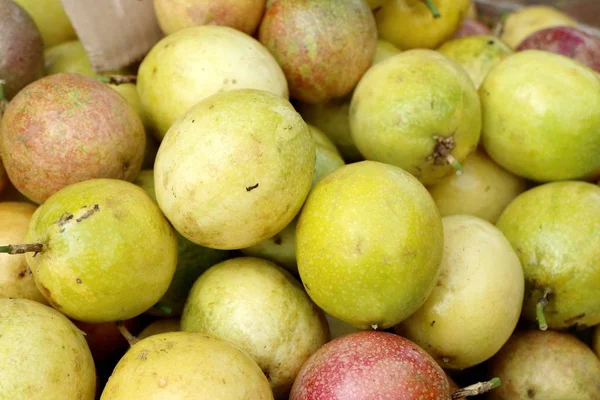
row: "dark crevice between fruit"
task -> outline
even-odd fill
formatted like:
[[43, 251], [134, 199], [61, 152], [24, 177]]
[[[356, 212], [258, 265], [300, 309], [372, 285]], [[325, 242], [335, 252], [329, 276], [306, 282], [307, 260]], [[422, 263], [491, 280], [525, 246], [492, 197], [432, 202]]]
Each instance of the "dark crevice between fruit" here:
[[477, 396], [488, 392], [495, 388], [499, 387], [501, 382], [500, 378], [496, 377], [486, 382], [480, 382], [466, 387], [458, 390], [452, 393], [452, 399], [459, 399], [465, 397]]
[[108, 84], [117, 85], [125, 84], [130, 83], [136, 84], [137, 82], [137, 75], [110, 75], [108, 76], [102, 76], [98, 78], [100, 81]]
[[166, 305], [160, 303], [156, 303], [153, 307], [153, 308], [162, 312], [168, 315], [171, 315], [172, 313], [172, 308]]
[[8, 102], [5, 97], [4, 90], [5, 81], [1, 79], [0, 80], [0, 119], [1, 119], [8, 105]]
[[432, 153], [425, 159], [428, 161], [433, 161], [434, 165], [442, 165], [449, 164], [456, 170], [456, 174], [458, 175], [462, 174], [462, 167], [460, 163], [452, 156], [451, 151], [455, 148], [455, 144], [453, 136], [446, 137], [437, 135], [432, 137], [437, 143], [434, 148]]

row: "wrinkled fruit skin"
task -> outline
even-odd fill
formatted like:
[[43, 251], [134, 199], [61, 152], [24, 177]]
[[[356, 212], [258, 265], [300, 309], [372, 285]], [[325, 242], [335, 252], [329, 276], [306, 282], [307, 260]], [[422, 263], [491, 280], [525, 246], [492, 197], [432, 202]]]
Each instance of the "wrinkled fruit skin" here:
[[275, 235], [292, 221], [302, 206], [312, 184], [316, 155], [314, 142], [306, 124], [288, 101], [280, 96], [265, 91], [246, 89], [218, 93], [197, 104], [169, 130], [159, 149], [154, 167], [156, 198], [162, 210], [178, 232], [194, 243], [214, 249], [232, 250], [251, 246]]
[[259, 41], [268, 48], [280, 64], [288, 80], [291, 97], [307, 103], [320, 103], [347, 95], [354, 87], [366, 70], [371, 66], [377, 43], [377, 31], [373, 15], [368, 5], [362, 0], [331, 1], [313, 0], [275, 0], [268, 7], [259, 29]]
[[165, 398], [181, 399], [192, 396], [194, 400], [273, 400], [273, 394], [266, 378], [254, 360], [246, 353], [229, 343], [203, 334], [184, 332], [170, 332], [150, 336], [133, 345], [117, 365], [102, 394], [100, 400], [119, 400], [148, 399], [160, 397]]
[[472, 216], [458, 215], [443, 218], [444, 232], [444, 255], [441, 265], [441, 273], [435, 288], [422, 307], [396, 328], [398, 333], [411, 340], [424, 349], [445, 369], [461, 370], [477, 365], [491, 358], [506, 342], [514, 331], [521, 313], [524, 293], [524, 278], [519, 258], [504, 235], [491, 223]]
[[491, 30], [488, 26], [481, 22], [475, 19], [466, 18], [463, 22], [459, 30], [455, 33], [453, 37], [454, 39], [471, 36], [484, 35], [491, 34]]
[[508, 342], [492, 360], [489, 365], [489, 376], [499, 377], [502, 383], [499, 387], [488, 393], [488, 399], [493, 400], [521, 400], [525, 399], [556, 400], [570, 399], [593, 400], [600, 398], [600, 361], [589, 347], [572, 335], [553, 331], [525, 330], [516, 332]]
[[306, 290], [314, 302], [327, 313], [358, 328], [389, 328], [404, 320], [422, 305], [433, 288], [438, 275], [443, 248], [443, 235], [441, 218], [435, 204], [426, 190], [412, 175], [397, 167], [372, 161], [364, 161], [341, 167], [324, 178], [314, 187], [303, 208], [297, 224], [296, 237], [296, 248], [299, 273]]
[[[351, 134], [355, 145], [366, 159], [394, 165], [408, 171], [426, 185], [437, 183], [456, 171], [448, 162], [447, 155], [452, 155], [460, 164], [477, 146], [480, 138], [481, 122], [480, 102], [474, 85], [467, 73], [456, 63], [436, 51], [418, 49], [403, 52], [372, 67], [363, 77], [354, 91], [349, 112]], [[450, 140], [452, 145], [443, 145], [440, 140]]]
[[146, 140], [144, 128], [139, 117], [127, 102], [118, 93], [97, 80], [76, 73], [63, 73], [45, 77], [30, 85], [11, 101], [1, 121], [0, 153], [11, 181], [18, 190], [39, 205], [51, 195], [69, 184], [97, 178], [108, 178], [132, 181], [139, 173], [143, 159]]
[[247, 88], [267, 91], [287, 99], [289, 94], [286, 79], [283, 71], [269, 51], [255, 39], [230, 27], [205, 25], [183, 29], [164, 38], [153, 47], [143, 60], [138, 70], [137, 87], [144, 112], [157, 139], [161, 140], [174, 122], [181, 117], [193, 106], [210, 95], [220, 92]]
[[569, 57], [599, 72], [600, 72], [600, 39], [590, 35], [574, 27], [559, 26], [561, 27], [554, 27], [535, 32], [522, 41], [519, 45], [516, 50], [521, 51], [535, 49], [547, 51]]
[[69, 317], [83, 322], [98, 323], [130, 319], [142, 313], [151, 307], [164, 295], [174, 274], [177, 261], [177, 243], [174, 231], [156, 204], [144, 190], [131, 183], [122, 180], [96, 179], [71, 185], [56, 193], [37, 209], [32, 218], [25, 243], [42, 243], [45, 247], [39, 254], [27, 253], [27, 263], [31, 267], [37, 286], [50, 304]]
[[60, 0], [13, 0], [23, 7], [31, 16], [35, 22], [41, 33], [45, 47], [48, 48], [70, 40], [76, 39], [77, 35], [66, 13]]
[[449, 383], [443, 371], [425, 351], [410, 341], [394, 334], [370, 331], [364, 332], [352, 333], [327, 343], [309, 358], [300, 371], [292, 389], [290, 400], [378, 400], [384, 398], [400, 400], [415, 400], [420, 399], [451, 400]]
[[548, 303], [544, 313], [550, 329], [563, 329], [576, 326], [587, 327], [600, 323], [600, 265], [597, 261], [600, 257], [600, 237], [596, 234], [600, 229], [600, 222], [597, 217], [600, 213], [600, 187], [589, 183], [576, 181], [567, 181], [544, 184], [525, 192], [515, 199], [505, 210], [496, 224], [508, 239], [520, 258], [526, 281], [523, 315], [528, 321], [536, 323], [536, 305], [546, 288], [551, 291], [548, 297]]
[[0, 346], [3, 354], [0, 358], [0, 369], [2, 376], [0, 383], [0, 398], [14, 400], [44, 400], [58, 398], [88, 400], [95, 400], [96, 379], [94, 361], [83, 334], [68, 318], [52, 308], [28, 299], [0, 299]]
[[231, 27], [252, 36], [258, 26], [265, 8], [266, 0], [223, 0], [216, 2], [212, 0], [154, 0], [154, 7], [159, 25], [164, 33], [168, 35], [184, 28], [201, 25], [222, 25]]
[[30, 83], [42, 77], [44, 73], [44, 44], [40, 33], [35, 23], [28, 13], [20, 6], [10, 0], [0, 0], [0, 79], [5, 81], [4, 90], [5, 97], [10, 100], [24, 87]]
[[239, 257], [216, 265], [203, 274], [196, 282], [189, 295], [181, 321], [182, 331], [206, 333], [218, 338], [231, 342], [251, 355], [261, 368], [271, 385], [275, 398], [280, 399], [287, 399], [295, 377], [306, 360], [319, 348], [329, 340], [329, 330], [323, 312], [315, 306], [303, 289], [301, 284], [285, 270], [273, 263], [262, 259], [250, 257]]
[[445, 43], [437, 49], [438, 51], [458, 63], [470, 76], [476, 88], [479, 88], [482, 82], [489, 72], [504, 59], [513, 53], [513, 50], [501, 41], [493, 36], [489, 35], [476, 35], [452, 40]]
[[564, 56], [540, 50], [528, 50], [513, 54], [505, 59], [488, 73], [480, 88], [480, 93], [483, 115], [482, 142], [484, 148], [494, 161], [510, 172], [536, 182], [594, 178], [600, 172], [600, 76], [592, 70], [573, 60]]

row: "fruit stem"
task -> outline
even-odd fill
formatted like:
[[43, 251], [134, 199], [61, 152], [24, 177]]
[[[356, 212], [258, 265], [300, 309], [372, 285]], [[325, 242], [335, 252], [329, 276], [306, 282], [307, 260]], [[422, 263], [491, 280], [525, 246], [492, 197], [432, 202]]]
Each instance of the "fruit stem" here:
[[499, 387], [501, 383], [500, 378], [496, 377], [486, 382], [480, 382], [466, 387], [458, 390], [452, 393], [452, 399], [459, 399], [465, 397], [477, 396], [488, 392], [495, 388]]
[[116, 324], [119, 330], [122, 335], [127, 341], [129, 343], [130, 347], [135, 345], [135, 344], [139, 342], [139, 339], [132, 335], [125, 326], [124, 326], [122, 321], [117, 321]]
[[160, 303], [156, 303], [153, 307], [169, 315], [173, 314], [172, 313], [172, 308], [166, 305]]
[[435, 4], [434, 4], [432, 0], [424, 0], [425, 4], [429, 9], [431, 12], [433, 17], [436, 18], [436, 19], [441, 17], [441, 15]]
[[101, 76], [97, 78], [102, 82], [109, 84], [118, 85], [122, 84], [131, 83], [135, 84], [137, 81], [137, 75], [111, 75], [107, 76]]
[[455, 169], [456, 173], [456, 175], [462, 175], [463, 171], [462, 165], [450, 154], [446, 157], [447, 162]]
[[547, 297], [551, 292], [550, 288], [546, 288], [543, 293], [543, 295], [538, 301], [536, 305], [536, 318], [538, 322], [540, 330], [545, 331], [549, 328], [548, 327], [544, 312], [545, 307], [548, 305], [548, 301]]
[[32, 252], [37, 254], [43, 250], [43, 244], [39, 243], [31, 243], [33, 244], [28, 244], [6, 245], [0, 246], [0, 253], [5, 253], [13, 255], [18, 254], [22, 254]]

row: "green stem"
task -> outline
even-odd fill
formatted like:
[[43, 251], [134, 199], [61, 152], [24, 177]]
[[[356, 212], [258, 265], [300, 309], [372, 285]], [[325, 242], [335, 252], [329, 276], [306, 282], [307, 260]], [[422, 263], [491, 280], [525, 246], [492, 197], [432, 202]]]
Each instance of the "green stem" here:
[[455, 169], [456, 173], [456, 175], [461, 175], [463, 172], [463, 168], [461, 164], [450, 154], [447, 156], [447, 160], [450, 165]]
[[6, 245], [0, 246], [0, 253], [12, 254], [10, 255], [29, 253], [29, 252], [38, 253], [43, 250], [43, 244], [39, 243], [31, 243], [33, 244], [28, 244]]
[[546, 288], [543, 293], [543, 295], [538, 301], [536, 305], [536, 318], [538, 322], [540, 330], [545, 331], [549, 328], [548, 327], [544, 312], [545, 307], [548, 305], [548, 300], [547, 298], [551, 291], [550, 289]]
[[160, 303], [156, 303], [153, 307], [159, 310], [168, 315], [171, 315], [172, 313], [172, 308], [166, 305]]
[[108, 84], [117, 85], [129, 83], [131, 83], [135, 84], [137, 81], [137, 75], [109, 75], [107, 76], [101, 76], [96, 79], [100, 80], [100, 81]]
[[434, 5], [433, 0], [424, 0], [426, 6], [428, 7], [432, 14], [435, 19], [436, 17], [436, 19], [441, 17], [441, 15], [435, 4]]
[[488, 392], [495, 388], [499, 387], [501, 383], [500, 378], [496, 377], [489, 381], [477, 383], [464, 388], [458, 390], [452, 393], [452, 399], [459, 399], [465, 397], [477, 396]]
[[139, 342], [139, 339], [132, 335], [124, 325], [122, 321], [117, 321], [116, 324], [120, 332], [127, 341], [128, 342], [130, 346], [134, 346], [135, 344]]

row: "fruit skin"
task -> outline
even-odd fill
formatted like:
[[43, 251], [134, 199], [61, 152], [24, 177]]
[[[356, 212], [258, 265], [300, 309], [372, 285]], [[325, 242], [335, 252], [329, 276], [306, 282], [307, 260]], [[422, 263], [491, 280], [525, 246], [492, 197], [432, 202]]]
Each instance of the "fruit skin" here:
[[600, 159], [596, 156], [600, 151], [600, 79], [594, 71], [567, 57], [540, 50], [528, 50], [510, 55], [490, 71], [480, 88], [480, 92], [483, 114], [482, 145], [493, 160], [508, 171], [536, 182], [592, 178], [600, 173]]
[[[197, 278], [210, 267], [226, 259], [231, 257], [231, 252], [212, 249], [197, 245], [188, 240], [180, 234], [176, 232], [178, 247], [178, 260], [175, 273], [167, 291], [159, 301], [161, 306], [170, 308], [171, 312], [169, 313], [155, 307], [148, 310], [145, 314], [167, 317], [165, 316], [176, 317], [181, 315], [189, 292]], [[136, 179], [133, 183], [143, 188], [150, 197], [156, 202], [154, 175], [154, 170], [142, 170]]]
[[423, 348], [445, 369], [466, 369], [488, 360], [504, 345], [514, 331], [521, 313], [524, 293], [524, 277], [519, 258], [502, 232], [489, 222], [468, 215], [456, 215], [443, 218], [444, 234], [444, 254], [441, 265], [441, 273], [436, 286], [424, 305], [396, 328], [397, 332]]
[[22, 7], [10, 0], [0, 0], [0, 79], [4, 80], [4, 96], [10, 101], [21, 89], [30, 83], [42, 77], [44, 73], [44, 67], [43, 42], [39, 30], [30, 16]]
[[497, 65], [504, 59], [513, 53], [513, 50], [501, 41], [493, 36], [489, 35], [476, 35], [448, 41], [438, 48], [438, 51], [458, 63], [470, 76], [476, 88], [479, 88], [482, 82], [491, 69]]
[[137, 335], [137, 339], [141, 340], [147, 337], [154, 335], [170, 332], [176, 332], [180, 331], [180, 318], [164, 318], [153, 322], [147, 326]]
[[139, 173], [144, 156], [146, 138], [143, 125], [138, 116], [125, 100], [111, 89], [94, 79], [73, 73], [62, 73], [42, 78], [21, 91], [10, 103], [1, 122], [0, 153], [10, 179], [16, 188], [31, 200], [39, 204], [43, 202], [51, 195], [69, 184], [97, 178], [108, 178], [132, 181]]
[[10, 182], [4, 166], [1, 159], [0, 160], [0, 194], [6, 189]]
[[552, 331], [525, 330], [516, 332], [508, 342], [492, 360], [489, 365], [490, 376], [495, 376], [501, 378], [502, 384], [487, 395], [490, 400], [510, 400], [533, 399], [555, 400], [570, 399], [592, 400], [600, 398], [600, 361], [586, 345], [575, 337], [569, 334]]
[[302, 206], [311, 186], [315, 164], [315, 145], [306, 124], [288, 101], [282, 97], [265, 91], [249, 89], [218, 93], [198, 103], [168, 131], [159, 149], [154, 168], [157, 200], [162, 210], [178, 232], [191, 241], [206, 247], [224, 250], [238, 249], [251, 246], [273, 236], [291, 222]]
[[439, 271], [443, 248], [443, 235], [441, 218], [435, 204], [426, 190], [412, 175], [397, 167], [372, 161], [365, 161], [347, 165], [329, 174], [314, 187], [305, 204], [299, 218], [296, 235], [296, 248], [299, 273], [305, 288], [314, 302], [327, 313], [358, 328], [372, 328], [387, 329], [407, 318], [423, 304], [435, 284]]
[[16, 3], [22, 6], [30, 15], [35, 22], [42, 36], [45, 47], [48, 48], [69, 40], [75, 39], [77, 35], [62, 5], [61, 0], [12, 0]]
[[276, 399], [287, 399], [296, 375], [306, 360], [319, 348], [329, 340], [329, 329], [323, 312], [315, 306], [303, 289], [301, 284], [284, 269], [269, 261], [252, 257], [238, 257], [216, 265], [203, 274], [196, 282], [189, 295], [181, 320], [182, 331], [205, 333], [234, 344], [250, 354], [259, 365], [269, 381]]
[[526, 320], [536, 323], [536, 305], [546, 288], [551, 289], [545, 313], [549, 329], [562, 329], [574, 326], [592, 326], [600, 323], [600, 298], [596, 295], [600, 290], [600, 266], [597, 261], [600, 256], [600, 238], [595, 234], [600, 228], [600, 222], [597, 217], [600, 212], [600, 187], [589, 183], [576, 181], [566, 181], [545, 184], [526, 191], [516, 198], [506, 209], [500, 217], [496, 225], [505, 235], [519, 256], [526, 280], [523, 316]]
[[444, 155], [450, 146], [441, 145], [435, 137], [452, 139], [453, 147], [449, 152], [460, 164], [477, 146], [480, 138], [481, 122], [480, 101], [473, 83], [465, 71], [456, 63], [438, 52], [431, 50], [416, 49], [403, 52], [372, 67], [363, 77], [355, 89], [349, 111], [351, 134], [355, 145], [365, 158], [397, 166], [409, 172], [427, 185], [436, 183], [456, 172]]
[[452, 38], [456, 39], [464, 37], [482, 35], [487, 35], [492, 33], [490, 28], [486, 25], [478, 20], [466, 17], [460, 28], [454, 35]]
[[577, 21], [553, 7], [544, 5], [527, 6], [509, 14], [504, 21], [497, 29], [500, 39], [512, 48], [516, 48], [522, 41], [534, 32], [555, 26], [575, 26]]
[[96, 383], [94, 362], [91, 353], [83, 335], [72, 322], [59, 312], [49, 307], [28, 299], [0, 299], [0, 346], [2, 353], [0, 360], [0, 398], [15, 400], [44, 400], [56, 398], [90, 400], [94, 399]]
[[371, 66], [377, 44], [377, 31], [373, 14], [364, 0], [348, 0], [341, 2], [314, 0], [274, 0], [267, 9], [260, 26], [258, 36], [261, 43], [267, 47], [280, 64], [288, 81], [291, 97], [304, 102], [314, 104], [345, 96], [352, 90], [366, 70]]
[[108, 179], [96, 179], [70, 185], [57, 192], [42, 204], [33, 215], [25, 243], [43, 243], [44, 249], [36, 255], [27, 252], [26, 259], [32, 271], [37, 285], [50, 304], [69, 317], [83, 322], [98, 323], [130, 319], [144, 312], [157, 302], [166, 291], [173, 276], [177, 260], [177, 241], [174, 231], [155, 203], [144, 190], [127, 181]]
[[390, 42], [384, 40], [378, 39], [377, 44], [376, 51], [373, 60], [373, 65], [377, 64], [393, 56], [402, 52], [402, 51]]
[[519, 45], [516, 50], [519, 51], [534, 49], [542, 50], [564, 55], [573, 59], [593, 69], [600, 73], [600, 39], [585, 32], [575, 27], [558, 26], [549, 28], [539, 31], [533, 33], [522, 41]]
[[439, 208], [442, 217], [461, 214], [472, 215], [488, 221], [494, 224], [511, 201], [526, 190], [527, 186], [525, 179], [516, 176], [505, 170], [494, 162], [485, 152], [478, 150], [468, 156], [463, 164], [463, 173], [459, 175], [452, 175], [436, 185], [429, 186], [428, 190]]
[[184, 332], [169, 332], [148, 337], [133, 346], [118, 363], [101, 396], [100, 400], [123, 400], [161, 398], [204, 400], [272, 400], [273, 396], [268, 381], [258, 366], [247, 353], [224, 341], [203, 334]]
[[252, 35], [260, 23], [265, 7], [266, 0], [227, 0], [216, 2], [209, 0], [154, 0], [154, 8], [159, 25], [163, 32], [168, 35], [185, 28], [200, 25], [222, 25], [231, 27], [247, 34]]
[[[0, 298], [25, 298], [47, 304], [47, 302], [36, 286], [35, 282], [25, 259], [25, 255], [18, 255], [0, 254]], [[26, 236], [31, 218], [37, 208], [35, 205], [22, 202], [16, 202], [4, 201], [0, 203], [0, 236], [0, 243], [5, 244], [9, 243], [14, 244], [23, 243]]]
[[418, 0], [384, 0], [382, 6], [375, 13], [379, 37], [392, 43], [402, 50], [415, 49], [433, 49], [452, 37], [459, 29], [470, 7], [471, 0], [432, 0], [440, 14], [440, 18], [434, 18], [430, 9], [426, 6], [424, 1]]
[[451, 400], [449, 384], [444, 372], [427, 353], [415, 344], [404, 338], [390, 333], [369, 331], [349, 334], [328, 343], [319, 349], [303, 366], [293, 386], [290, 400], [314, 400], [318, 399], [337, 400], [375, 400], [385, 398], [404, 400], [423, 398], [438, 400]]
[[198, 26], [180, 30], [164, 38], [153, 47], [143, 60], [138, 70], [137, 87], [143, 108], [158, 139], [162, 140], [171, 125], [197, 103], [207, 97], [218, 92], [245, 88], [264, 90], [288, 99], [288, 88], [284, 73], [268, 50], [255, 39], [235, 29], [223, 26]]

